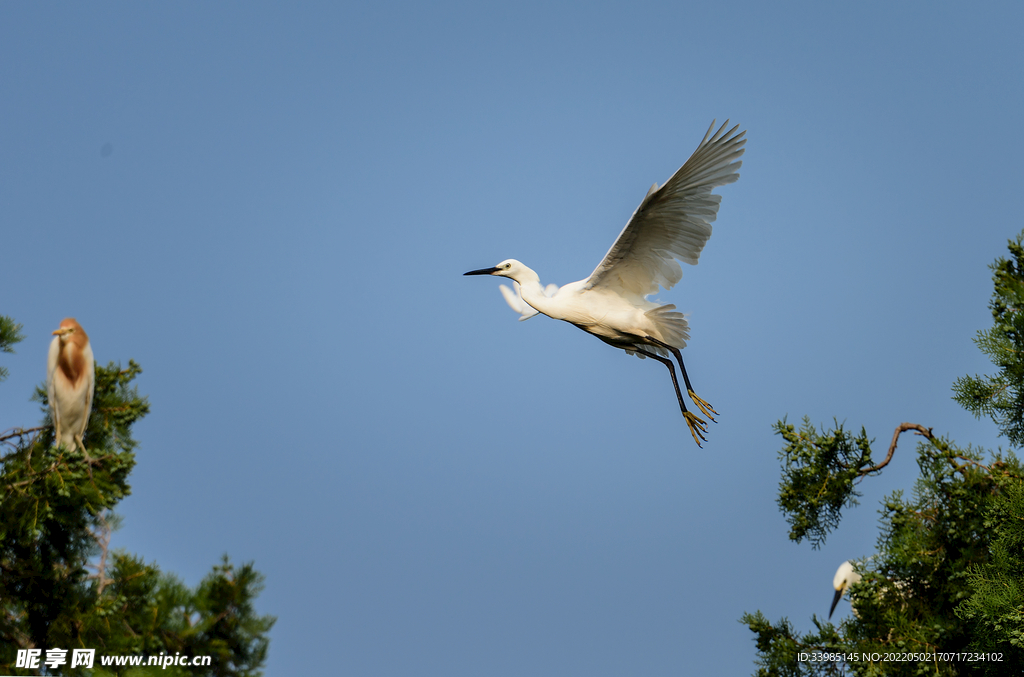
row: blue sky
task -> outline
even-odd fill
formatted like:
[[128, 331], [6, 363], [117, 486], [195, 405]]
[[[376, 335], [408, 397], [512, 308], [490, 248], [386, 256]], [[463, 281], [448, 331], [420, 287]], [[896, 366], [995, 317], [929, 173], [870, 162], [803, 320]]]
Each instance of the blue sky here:
[[[257, 610], [276, 615], [267, 674], [496, 675], [751, 674], [756, 651], [740, 614], [755, 610], [808, 627], [811, 614], [826, 615], [837, 564], [874, 551], [879, 498], [914, 481], [911, 439], [820, 551], [792, 543], [774, 502], [779, 476], [777, 418], [865, 426], [881, 451], [900, 421], [922, 423], [963, 443], [998, 446], [993, 426], [964, 413], [949, 398], [955, 377], [990, 369], [971, 338], [989, 323], [990, 263], [1022, 227], [1023, 11], [1017, 3], [784, 3], [500, 3], [245, 3], [0, 5], [0, 312], [22, 322], [26, 339], [3, 363], [12, 374], [0, 388], [0, 429], [36, 424], [41, 415], [28, 396], [43, 378], [50, 333], [64, 316], [76, 316], [89, 333], [98, 362], [138, 360], [153, 413], [137, 426], [138, 462], [115, 544], [195, 584], [226, 551], [237, 562], [253, 560], [267, 580]], [[686, 159], [714, 118], [741, 123], [749, 139], [739, 182], [719, 190], [724, 199], [709, 246], [677, 287], [657, 297], [689, 314], [693, 337], [684, 354], [695, 389], [722, 413], [702, 451], [692, 444], [662, 366], [628, 357], [566, 324], [540, 317], [519, 324], [491, 280], [460, 275], [514, 256], [557, 285], [588, 276], [652, 183], [664, 181]]]

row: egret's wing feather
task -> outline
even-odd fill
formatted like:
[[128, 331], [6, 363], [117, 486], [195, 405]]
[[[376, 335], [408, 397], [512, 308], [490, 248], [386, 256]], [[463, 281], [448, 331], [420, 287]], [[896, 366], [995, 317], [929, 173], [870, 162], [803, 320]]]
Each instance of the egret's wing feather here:
[[506, 285], [502, 284], [498, 286], [505, 300], [511, 309], [517, 313], [522, 313], [524, 303], [521, 297], [518, 293], [518, 289], [515, 291]]
[[60, 415], [56, 393], [55, 379], [60, 350], [60, 342], [59, 337], [54, 337], [51, 343], [48, 355], [47, 368], [47, 390], [48, 402], [51, 408], [53, 422], [56, 430], [60, 431]]
[[659, 286], [669, 289], [681, 279], [682, 271], [676, 259], [695, 265], [704, 246], [712, 232], [711, 224], [716, 218], [721, 196], [711, 194], [713, 188], [737, 181], [741, 163], [738, 158], [744, 153], [745, 131], [737, 132], [738, 124], [726, 132], [728, 121], [712, 135], [714, 121], [698, 147], [682, 167], [660, 188], [655, 184], [647, 194], [604, 258], [588, 279], [584, 289], [603, 286], [641, 297], [656, 293]]
[[508, 304], [513, 310], [522, 316], [518, 319], [522, 321], [529, 319], [540, 313], [523, 300], [518, 283], [513, 282], [514, 290], [503, 284], [498, 286], [504, 298]]
[[87, 344], [83, 352], [86, 365], [85, 378], [86, 398], [84, 412], [85, 412], [80, 435], [84, 435], [88, 426], [95, 389], [95, 361], [91, 346]]

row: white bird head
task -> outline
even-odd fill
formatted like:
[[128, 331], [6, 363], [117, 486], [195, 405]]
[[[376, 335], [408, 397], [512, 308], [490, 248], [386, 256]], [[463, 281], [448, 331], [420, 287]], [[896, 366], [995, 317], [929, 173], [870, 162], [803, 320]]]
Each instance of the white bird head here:
[[829, 615], [830, 619], [838, 602], [849, 588], [861, 580], [862, 576], [855, 571], [851, 562], [845, 561], [839, 567], [834, 577], [833, 585], [835, 592]]
[[539, 276], [534, 271], [517, 260], [513, 259], [507, 259], [493, 267], [466, 272], [464, 275], [491, 275], [505, 277], [515, 280], [521, 284], [526, 281], [535, 281], [539, 282]]

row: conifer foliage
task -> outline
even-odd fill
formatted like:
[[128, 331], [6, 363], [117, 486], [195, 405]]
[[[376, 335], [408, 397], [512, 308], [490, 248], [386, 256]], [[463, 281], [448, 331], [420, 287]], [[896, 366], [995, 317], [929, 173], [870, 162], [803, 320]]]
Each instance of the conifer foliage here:
[[[126, 367], [113, 363], [95, 369], [96, 386], [91, 417], [83, 439], [86, 450], [55, 446], [45, 388], [37, 388], [34, 398], [41, 403], [45, 419], [39, 428], [17, 429], [0, 434], [0, 667], [2, 674], [42, 674], [16, 666], [17, 649], [95, 649], [98, 655], [156, 655], [211, 656], [209, 667], [102, 668], [97, 660], [91, 670], [61, 666], [60, 675], [148, 674], [256, 677], [261, 674], [268, 647], [267, 634], [276, 619], [256, 614], [253, 603], [263, 586], [263, 577], [249, 564], [234, 566], [226, 557], [194, 589], [141, 558], [110, 547], [111, 535], [119, 520], [113, 509], [130, 492], [129, 475], [136, 462], [132, 426], [149, 412], [149, 404], [133, 384], [142, 369], [131, 359]], [[7, 353], [21, 337], [18, 324], [0, 316], [0, 350]]]
[[[813, 616], [811, 632], [800, 633], [786, 617], [773, 624], [759, 611], [741, 619], [755, 633], [757, 676], [854, 675], [1010, 675], [1024, 672], [1024, 467], [1012, 452], [990, 452], [934, 435], [922, 425], [905, 423], [897, 428], [885, 460], [873, 466], [870, 441], [863, 429], [856, 437], [837, 423], [835, 429], [818, 431], [806, 420], [799, 430], [784, 420], [775, 425], [786, 444], [781, 453], [783, 472], [778, 502], [791, 526], [790, 539], [799, 542], [806, 537], [817, 548], [839, 524], [842, 510], [856, 504], [855, 483], [880, 472], [892, 457], [901, 433], [912, 431], [924, 439], [916, 445], [920, 474], [909, 497], [898, 491], [883, 500], [877, 552], [855, 562], [863, 578], [849, 590], [854, 614], [837, 625]], [[1008, 245], [1012, 257], [994, 263], [993, 327], [978, 334], [977, 344], [999, 369], [994, 376], [959, 378], [953, 388], [955, 400], [977, 416], [988, 416], [1015, 447], [1024, 439], [1024, 233]]]
[[[23, 339], [22, 335], [20, 334], [21, 326], [6, 316], [0, 316], [0, 352], [5, 353], [14, 353], [13, 346]], [[5, 380], [8, 374], [8, 369], [0, 364], [0, 381]]]
[[955, 400], [978, 417], [988, 416], [998, 425], [1001, 433], [1015, 446], [1024, 445], [1024, 361], [1021, 357], [1024, 352], [1024, 250], [1023, 233], [1008, 245], [1011, 258], [999, 258], [992, 266], [995, 289], [990, 305], [994, 321], [992, 328], [978, 332], [975, 342], [1000, 370], [993, 376], [965, 376], [958, 379], [954, 385]]

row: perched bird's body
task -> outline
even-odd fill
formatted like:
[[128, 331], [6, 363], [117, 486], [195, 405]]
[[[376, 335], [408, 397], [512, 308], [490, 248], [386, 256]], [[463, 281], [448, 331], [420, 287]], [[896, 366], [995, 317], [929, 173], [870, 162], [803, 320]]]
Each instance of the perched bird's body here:
[[[877, 575], [867, 593], [860, 591], [860, 599], [863, 600], [865, 594], [872, 595], [875, 601], [889, 605], [904, 605], [913, 595], [910, 584], [906, 579], [892, 578], [887, 578]], [[862, 581], [862, 575], [854, 569], [853, 565], [849, 560], [840, 565], [834, 577], [833, 586], [835, 592], [829, 614], [830, 619], [840, 599], [847, 594], [852, 586]], [[858, 612], [851, 597], [851, 609], [854, 615], [858, 617]]]
[[721, 196], [711, 194], [713, 188], [737, 181], [745, 132], [736, 133], [738, 126], [725, 133], [726, 122], [713, 136], [714, 123], [690, 159], [662, 186], [653, 185], [601, 263], [588, 278], [557, 288], [553, 284], [543, 288], [537, 273], [515, 259], [508, 259], [491, 268], [471, 271], [465, 275], [498, 275], [518, 282], [515, 292], [502, 285], [501, 290], [509, 305], [526, 319], [538, 313], [571, 323], [607, 343], [637, 356], [652, 358], [668, 366], [682, 413], [698, 446], [707, 424], [688, 411], [677, 382], [671, 356], [676, 356], [689, 395], [704, 414], [713, 420], [714, 408], [693, 393], [680, 352], [689, 338], [687, 321], [673, 304], [661, 305], [646, 298], [662, 288], [671, 289], [683, 276], [677, 260], [694, 265], [711, 234], [711, 224], [716, 218]]
[[72, 449], [77, 445], [84, 451], [83, 436], [87, 427], [94, 393], [94, 357], [87, 335], [75, 319], [67, 318], [62, 321], [59, 329], [52, 333], [56, 336], [51, 342], [48, 359], [48, 398], [55, 430], [54, 443]]

